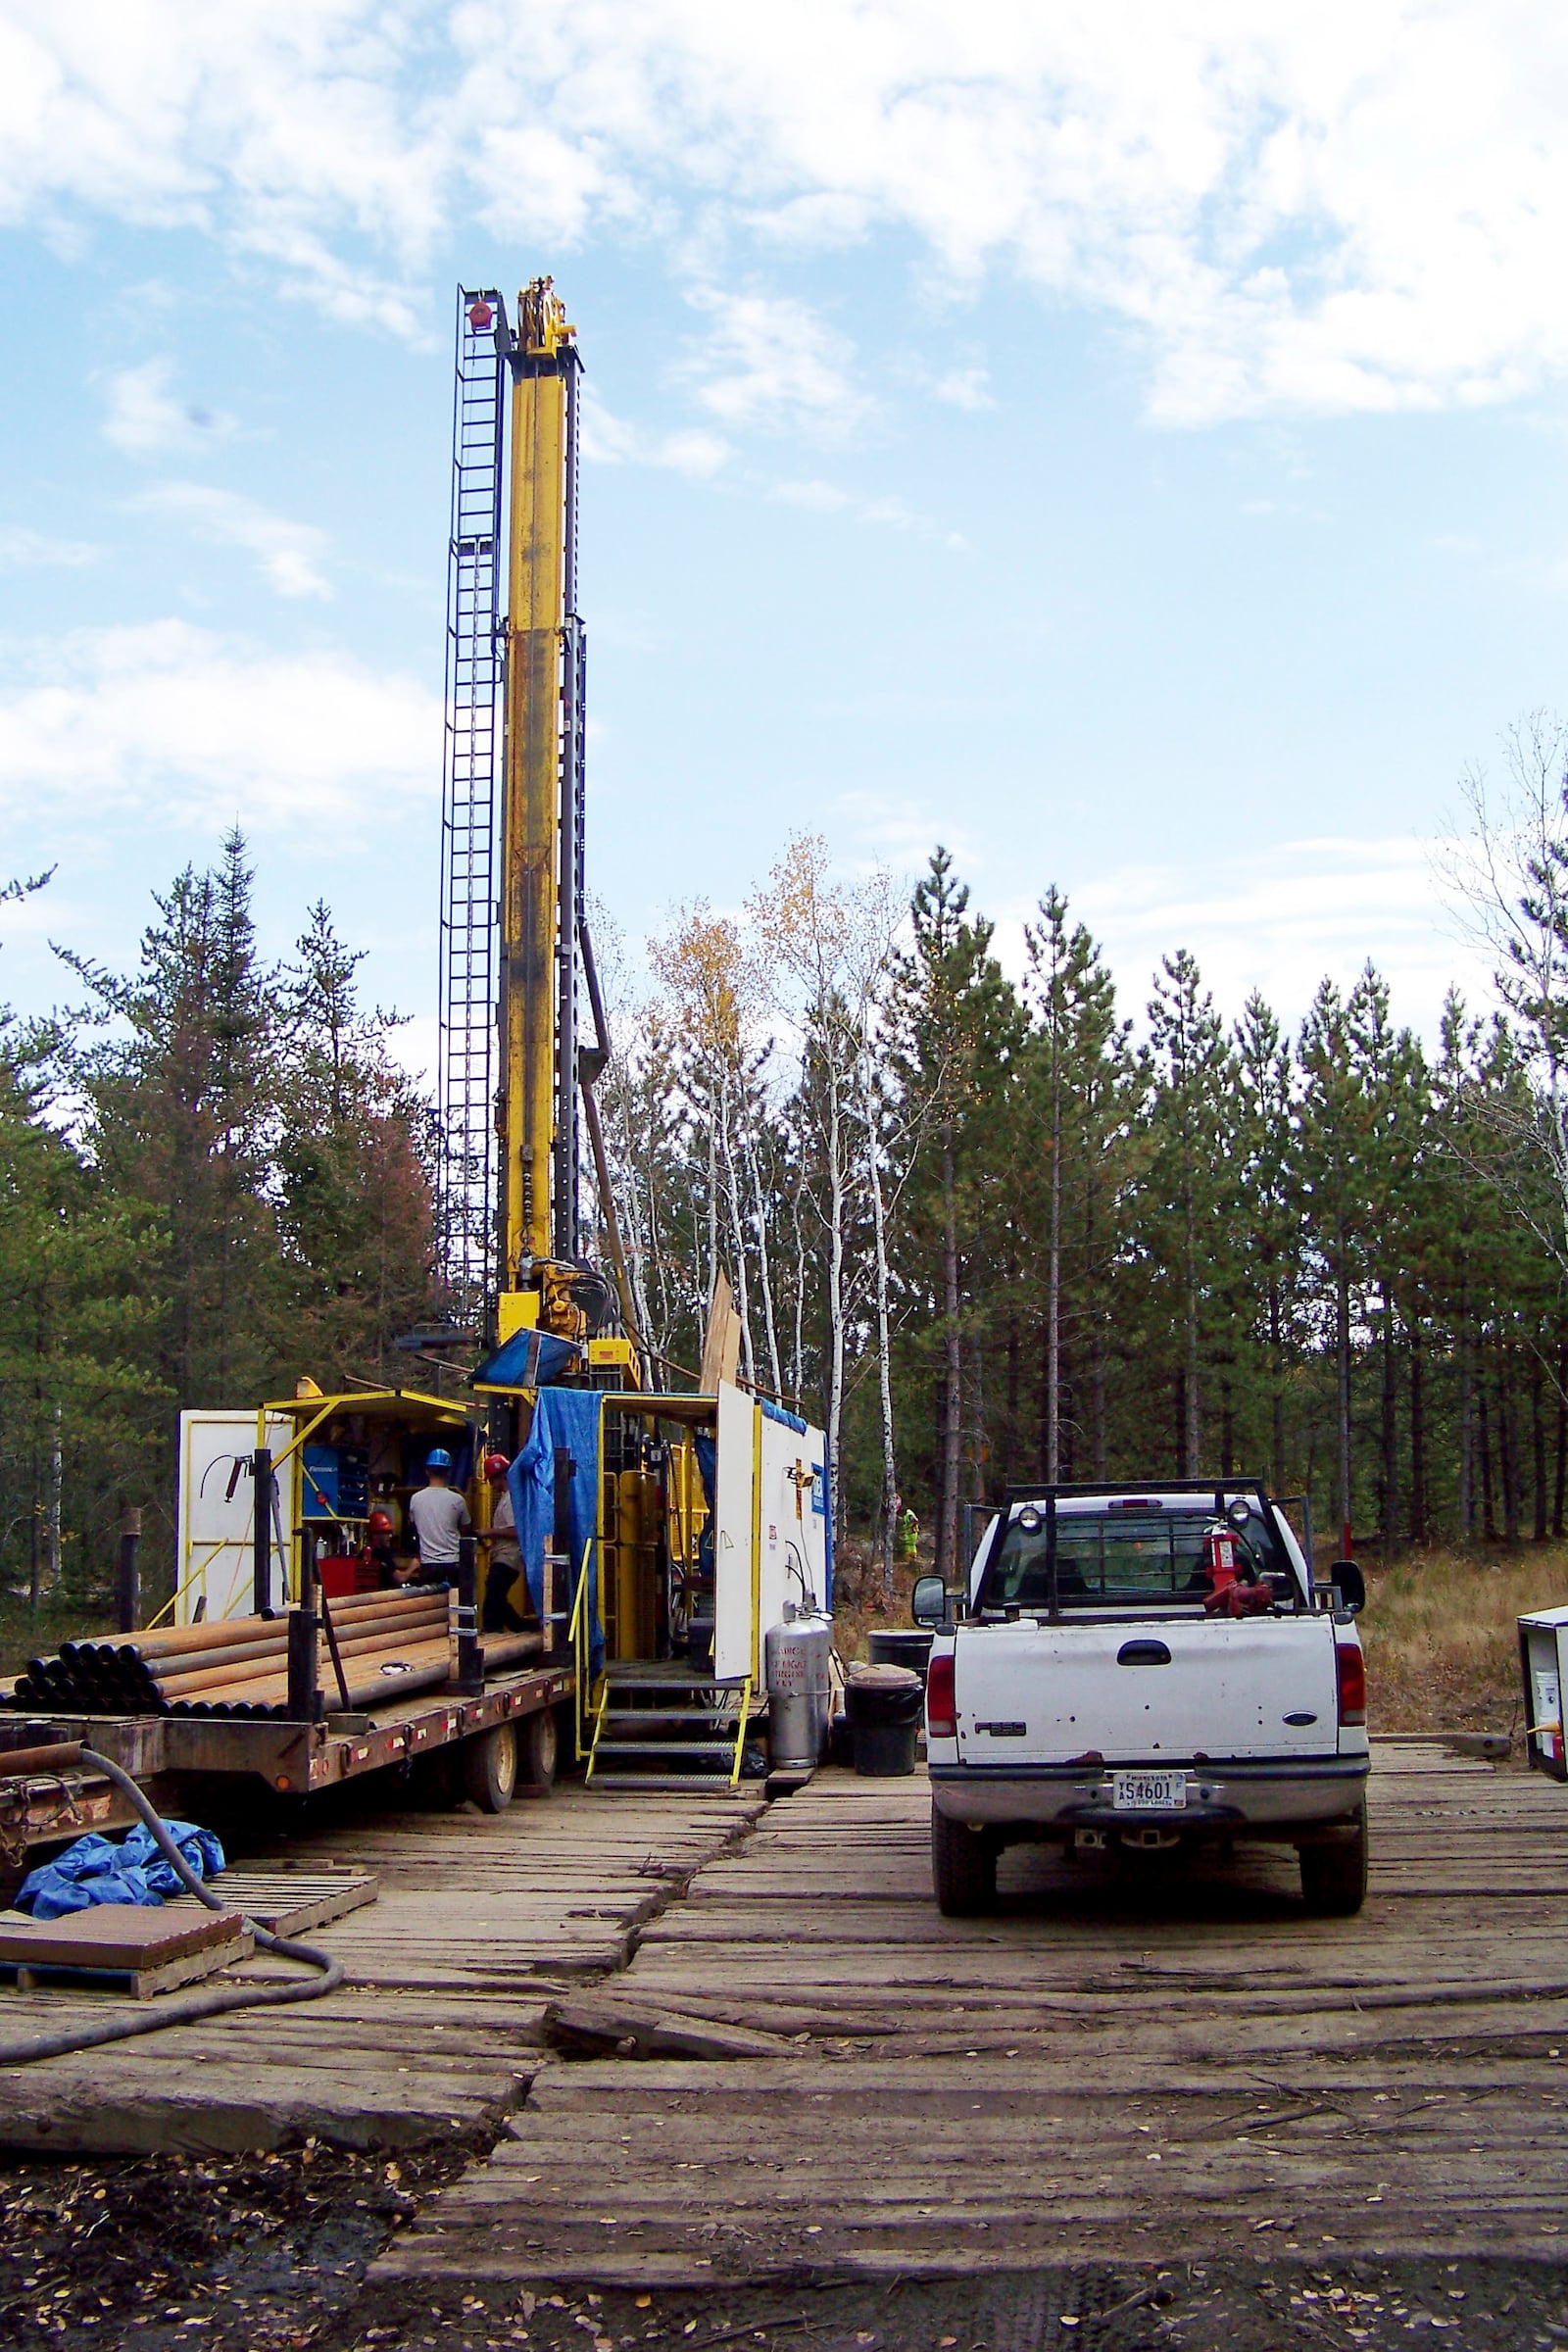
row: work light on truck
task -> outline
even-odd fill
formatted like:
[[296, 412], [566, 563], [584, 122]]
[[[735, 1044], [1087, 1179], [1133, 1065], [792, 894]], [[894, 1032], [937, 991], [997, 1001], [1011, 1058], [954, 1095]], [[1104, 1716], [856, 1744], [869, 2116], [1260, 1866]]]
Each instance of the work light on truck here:
[[952, 1739], [956, 1737], [955, 1665], [953, 1653], [932, 1655], [929, 1662], [926, 1690], [928, 1738]]

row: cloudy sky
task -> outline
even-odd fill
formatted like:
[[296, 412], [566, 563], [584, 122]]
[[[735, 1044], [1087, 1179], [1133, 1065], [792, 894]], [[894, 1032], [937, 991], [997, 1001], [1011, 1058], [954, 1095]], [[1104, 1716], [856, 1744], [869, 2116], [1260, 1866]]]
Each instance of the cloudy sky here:
[[1400, 1013], [1429, 1027], [1448, 976], [1477, 971], [1432, 885], [1429, 848], [1457, 808], [1456, 779], [1522, 711], [1557, 705], [1568, 580], [1564, 377], [1568, 367], [1568, 19], [1526, 0], [791, 0], [768, 10], [722, 0], [0, 0], [0, 208], [8, 363], [0, 376], [0, 868], [58, 868], [48, 892], [3, 920], [0, 995], [35, 1006], [64, 993], [46, 939], [125, 960], [157, 888], [239, 817], [254, 846], [269, 944], [282, 948], [323, 893], [419, 1053], [433, 1004], [453, 287], [554, 272], [580, 331], [591, 400], [582, 569], [590, 647], [592, 883], [633, 939], [690, 895], [736, 904], [793, 827], [820, 828], [844, 858], [913, 870], [942, 839], [1007, 940], [1054, 880], [1104, 940], [1134, 1007], [1159, 950], [1191, 945], [1229, 1010], [1255, 982], [1294, 1017], [1325, 968], [1348, 980], [1369, 953], [1391, 973]]

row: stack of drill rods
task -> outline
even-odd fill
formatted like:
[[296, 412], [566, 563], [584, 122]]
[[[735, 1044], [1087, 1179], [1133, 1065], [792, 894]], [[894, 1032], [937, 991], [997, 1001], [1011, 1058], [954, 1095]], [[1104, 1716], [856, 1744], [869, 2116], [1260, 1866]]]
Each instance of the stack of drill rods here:
[[[210, 1652], [212, 1662], [192, 1666], [179, 1659], [148, 1664], [146, 1671], [154, 1687], [154, 1695], [172, 1700], [199, 1691], [199, 1695], [263, 1675], [281, 1658], [286, 1659], [286, 1644], [273, 1643], [239, 1651], [233, 1650]], [[393, 1649], [438, 1636], [445, 1640], [448, 1613], [444, 1607], [426, 1606], [417, 1613], [410, 1612], [391, 1625], [356, 1635], [337, 1634], [339, 1653], [345, 1661], [364, 1652]], [[318, 1651], [326, 1672], [329, 1650], [323, 1637]]]
[[[350, 1709], [388, 1702], [407, 1691], [435, 1688], [449, 1679], [451, 1668], [450, 1646], [444, 1634], [437, 1640], [424, 1640], [385, 1652], [344, 1660]], [[259, 1675], [246, 1683], [214, 1690], [210, 1696], [191, 1696], [170, 1702], [167, 1710], [174, 1716], [227, 1714], [242, 1709], [279, 1716], [287, 1716], [288, 1679], [286, 1672]], [[326, 1672], [319, 1685], [328, 1709], [343, 1704], [334, 1676]]]
[[[143, 1643], [75, 1644], [61, 1653], [80, 1673], [132, 1703], [152, 1704], [248, 1680], [272, 1668], [287, 1669], [287, 1618], [252, 1618], [175, 1631], [172, 1636]], [[407, 1599], [402, 1595], [368, 1596], [371, 1605], [345, 1603], [331, 1613], [341, 1649], [365, 1641], [408, 1642], [446, 1624], [446, 1600], [440, 1592]]]
[[[257, 1693], [246, 1686], [276, 1680], [286, 1691], [287, 1618], [238, 1618], [64, 1644], [57, 1659], [35, 1659], [16, 1689], [19, 1699], [94, 1711], [168, 1710], [199, 1703], [250, 1702]], [[389, 1592], [356, 1596], [329, 1604], [347, 1676], [350, 1658], [363, 1660], [362, 1685], [371, 1653], [419, 1648], [418, 1671], [435, 1662], [424, 1646], [439, 1638], [444, 1649], [448, 1604], [445, 1587], [407, 1587]], [[319, 1655], [324, 1688], [336, 1689], [324, 1641]]]

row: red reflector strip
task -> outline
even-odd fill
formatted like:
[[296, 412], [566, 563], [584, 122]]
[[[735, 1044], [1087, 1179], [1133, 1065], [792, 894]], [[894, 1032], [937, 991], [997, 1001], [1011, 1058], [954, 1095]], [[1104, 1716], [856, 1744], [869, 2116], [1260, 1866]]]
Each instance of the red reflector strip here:
[[948, 1739], [956, 1737], [955, 1663], [952, 1652], [931, 1656], [928, 1669], [926, 1694], [928, 1737]]
[[1366, 1721], [1366, 1681], [1364, 1655], [1357, 1643], [1336, 1643], [1339, 1723], [1346, 1727], [1365, 1726]]

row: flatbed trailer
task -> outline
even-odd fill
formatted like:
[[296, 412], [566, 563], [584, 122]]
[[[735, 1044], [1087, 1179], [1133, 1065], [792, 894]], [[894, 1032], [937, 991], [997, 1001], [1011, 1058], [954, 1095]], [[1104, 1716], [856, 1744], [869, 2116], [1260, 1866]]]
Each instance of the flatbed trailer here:
[[[162, 1805], [201, 1815], [204, 1797], [231, 1809], [250, 1782], [279, 1796], [304, 1797], [365, 1776], [484, 1740], [530, 1722], [574, 1697], [578, 1682], [573, 1655], [565, 1651], [518, 1670], [498, 1672], [477, 1692], [432, 1691], [355, 1714], [329, 1714], [316, 1722], [143, 1714], [16, 1713], [5, 1723], [0, 1757], [0, 1886], [23, 1871], [35, 1850], [81, 1835], [128, 1825], [133, 1817], [127, 1801], [106, 1777], [85, 1764], [49, 1762], [50, 1751], [81, 1742], [121, 1766]], [[489, 1779], [493, 1810], [510, 1799], [513, 1778], [504, 1770]], [[549, 1788], [550, 1775], [527, 1784], [538, 1794]]]

